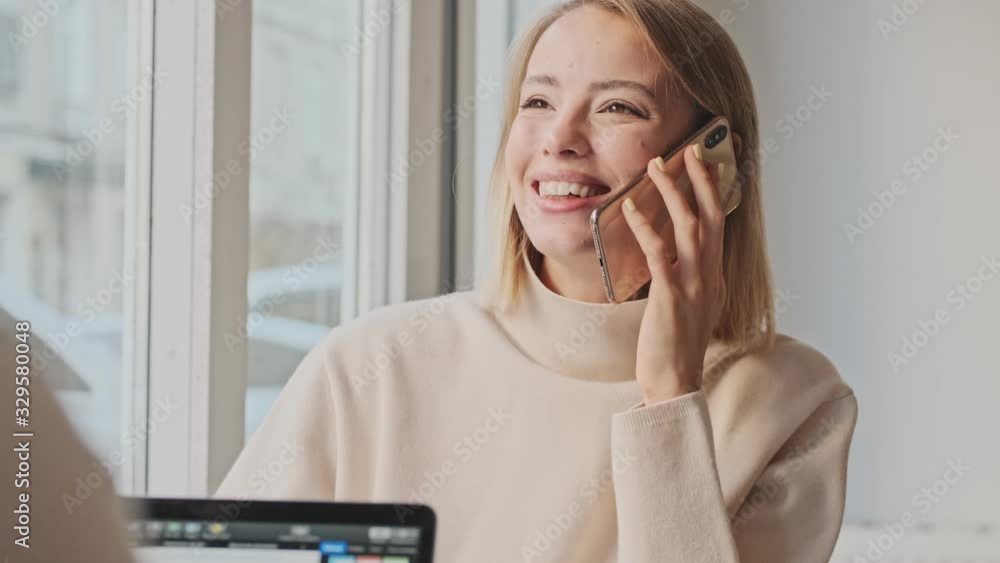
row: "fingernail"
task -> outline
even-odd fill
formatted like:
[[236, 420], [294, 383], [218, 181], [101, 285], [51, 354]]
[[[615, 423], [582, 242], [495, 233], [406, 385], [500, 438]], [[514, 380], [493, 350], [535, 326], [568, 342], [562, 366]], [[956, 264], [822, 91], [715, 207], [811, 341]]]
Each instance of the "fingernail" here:
[[661, 155], [660, 158], [659, 156], [655, 161], [655, 163], [658, 169], [665, 172], [665, 162]]
[[717, 172], [719, 180], [720, 182], [723, 179], [726, 167], [726, 163], [719, 163], [717, 168]]
[[700, 144], [696, 144], [695, 146], [694, 144], [694, 153], [695, 157], [699, 160], [703, 160], [702, 148]]
[[627, 210], [631, 212], [636, 210], [636, 207], [633, 201], [630, 197], [628, 197], [624, 200], [623, 205]]

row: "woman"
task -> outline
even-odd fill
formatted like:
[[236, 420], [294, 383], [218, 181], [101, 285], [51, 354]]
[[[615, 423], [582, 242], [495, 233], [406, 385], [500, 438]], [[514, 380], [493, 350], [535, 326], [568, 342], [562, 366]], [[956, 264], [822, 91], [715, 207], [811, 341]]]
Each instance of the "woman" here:
[[[730, 38], [707, 14], [686, 0], [577, 0], [553, 9], [522, 37], [513, 58], [502, 139], [491, 186], [499, 222], [499, 266], [490, 288], [385, 308], [333, 330], [304, 360], [219, 491], [219, 496], [429, 503], [439, 514], [439, 561], [689, 562], [816, 562], [829, 560], [842, 521], [848, 449], [858, 411], [854, 396], [824, 355], [790, 338], [775, 335], [757, 170], [757, 120], [749, 76]], [[605, 301], [589, 231], [588, 212], [645, 167], [663, 194], [676, 227], [672, 236], [661, 237], [628, 210], [625, 215], [647, 256], [653, 279], [636, 299], [614, 306]], [[698, 205], [691, 209], [653, 158], [682, 139], [707, 115], [726, 115], [738, 135], [743, 197], [739, 209], [724, 218], [713, 176], [692, 149], [684, 155]], [[575, 188], [562, 182], [589, 187], [582, 201], [550, 194]]]

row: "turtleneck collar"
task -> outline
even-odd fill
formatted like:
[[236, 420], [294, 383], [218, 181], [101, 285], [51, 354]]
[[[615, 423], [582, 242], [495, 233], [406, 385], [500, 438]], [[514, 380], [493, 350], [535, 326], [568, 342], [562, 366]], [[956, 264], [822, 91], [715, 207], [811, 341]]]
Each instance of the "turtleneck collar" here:
[[[509, 310], [496, 313], [497, 320], [521, 352], [543, 367], [571, 378], [609, 382], [629, 381], [635, 379], [636, 357], [639, 332], [648, 297], [618, 304], [582, 302], [564, 297], [554, 292], [543, 283], [526, 257], [521, 264], [526, 273], [523, 296]], [[726, 346], [713, 339], [706, 354], [706, 367]]]
[[634, 378], [639, 327], [648, 298], [619, 304], [582, 302], [570, 299], [555, 293], [543, 283], [527, 258], [520, 263], [525, 272], [524, 292], [516, 304], [506, 311], [497, 314], [497, 319], [517, 347], [528, 357], [545, 368], [573, 378], [603, 381], [626, 381]]

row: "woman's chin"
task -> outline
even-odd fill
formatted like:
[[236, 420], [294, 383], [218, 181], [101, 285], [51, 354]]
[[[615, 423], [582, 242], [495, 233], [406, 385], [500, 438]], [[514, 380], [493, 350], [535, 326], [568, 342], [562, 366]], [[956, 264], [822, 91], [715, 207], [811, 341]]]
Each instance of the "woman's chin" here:
[[529, 237], [534, 248], [547, 257], [556, 259], [570, 261], [585, 259], [595, 259], [596, 255], [593, 240], [588, 232], [585, 236], [568, 237], [564, 232], [551, 236]]

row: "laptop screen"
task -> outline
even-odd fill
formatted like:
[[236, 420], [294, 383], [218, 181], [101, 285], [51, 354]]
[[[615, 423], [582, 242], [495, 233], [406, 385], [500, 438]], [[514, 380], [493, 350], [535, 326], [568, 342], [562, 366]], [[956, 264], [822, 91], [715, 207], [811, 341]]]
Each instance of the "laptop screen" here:
[[248, 520], [245, 513], [235, 520], [221, 517], [209, 518], [204, 509], [205, 501], [190, 501], [195, 509], [186, 514], [178, 508], [177, 501], [171, 501], [171, 509], [166, 512], [147, 506], [146, 510], [134, 511], [128, 527], [128, 538], [137, 563], [181, 563], [194, 562], [217, 563], [415, 563], [429, 561], [428, 545], [433, 539], [433, 530], [415, 523], [400, 524], [398, 518], [373, 518], [371, 511], [356, 516], [357, 522], [344, 522], [351, 518], [349, 505], [329, 504], [329, 516], [324, 518], [320, 503], [308, 503], [308, 517], [298, 521], [289, 521], [289, 513], [294, 514], [294, 503], [274, 503], [273, 511], [281, 511], [281, 516], [267, 521], [268, 503], [255, 502], [253, 520]]

